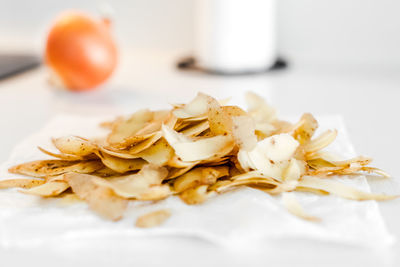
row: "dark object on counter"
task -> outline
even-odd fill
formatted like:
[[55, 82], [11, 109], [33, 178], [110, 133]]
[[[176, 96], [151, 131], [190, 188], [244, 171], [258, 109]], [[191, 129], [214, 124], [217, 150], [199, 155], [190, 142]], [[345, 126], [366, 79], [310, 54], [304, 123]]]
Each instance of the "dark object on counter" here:
[[272, 71], [284, 69], [288, 67], [288, 64], [286, 60], [280, 57], [277, 58], [275, 62], [271, 67], [264, 70], [256, 71], [233, 72], [225, 72], [209, 70], [203, 68], [196, 65], [196, 59], [193, 57], [187, 57], [182, 59], [178, 62], [176, 66], [178, 69], [185, 70], [191, 70], [198, 71], [210, 74], [219, 75], [232, 76], [247, 75], [258, 74]]
[[36, 67], [40, 65], [41, 62], [39, 58], [33, 55], [29, 54], [0, 54], [0, 80], [28, 70]]

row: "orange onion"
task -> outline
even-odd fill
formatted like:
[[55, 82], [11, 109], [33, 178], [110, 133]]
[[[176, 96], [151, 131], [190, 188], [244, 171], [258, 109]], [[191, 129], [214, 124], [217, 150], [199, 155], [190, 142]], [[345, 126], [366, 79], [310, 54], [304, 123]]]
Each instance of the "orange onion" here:
[[110, 21], [106, 19], [96, 19], [86, 14], [76, 11], [71, 11], [61, 14], [52, 27], [48, 35], [46, 46], [45, 56], [47, 65], [52, 69], [54, 74], [59, 81], [67, 88], [73, 91], [85, 91], [94, 88], [105, 81], [112, 73], [116, 67], [117, 63], [117, 48], [110, 31]]

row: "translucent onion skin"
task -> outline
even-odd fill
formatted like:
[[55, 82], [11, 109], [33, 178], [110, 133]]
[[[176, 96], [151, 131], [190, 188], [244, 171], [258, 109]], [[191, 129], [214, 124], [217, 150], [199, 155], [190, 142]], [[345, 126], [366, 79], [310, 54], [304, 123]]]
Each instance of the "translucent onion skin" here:
[[95, 19], [84, 13], [74, 11], [70, 11], [60, 15], [51, 29], [48, 36], [45, 53], [46, 62], [65, 87], [73, 91], [82, 91], [91, 90], [105, 81], [112, 73], [116, 67], [117, 63], [117, 48], [111, 34], [108, 20]]

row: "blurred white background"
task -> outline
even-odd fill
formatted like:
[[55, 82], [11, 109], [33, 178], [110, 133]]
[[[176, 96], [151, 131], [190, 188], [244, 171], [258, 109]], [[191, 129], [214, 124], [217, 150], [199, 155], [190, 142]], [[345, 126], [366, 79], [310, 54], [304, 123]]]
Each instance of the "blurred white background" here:
[[[400, 65], [400, 1], [392, 0], [279, 0], [277, 13], [278, 23], [278, 41], [280, 54], [290, 58], [291, 63], [346, 64], [350, 66], [379, 69], [398, 69]], [[59, 12], [67, 8], [77, 8], [97, 13], [97, 8], [105, 4], [111, 5], [115, 12], [115, 32], [120, 43], [124, 46], [143, 47], [162, 50], [180, 50], [184, 55], [193, 51], [195, 0], [134, 0], [130, 1], [118, 0], [108, 2], [92, 0], [71, 0], [67, 1], [55, 0], [15, 0], [11, 1], [1, 0], [0, 17], [0, 47], [27, 48], [41, 50], [48, 25]]]

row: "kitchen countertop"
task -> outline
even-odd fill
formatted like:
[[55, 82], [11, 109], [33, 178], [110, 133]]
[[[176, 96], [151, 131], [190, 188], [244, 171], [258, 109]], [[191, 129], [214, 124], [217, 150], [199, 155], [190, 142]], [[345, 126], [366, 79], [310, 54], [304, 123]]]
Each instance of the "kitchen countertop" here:
[[[48, 71], [43, 67], [0, 82], [0, 161], [6, 160], [13, 147], [26, 136], [39, 130], [52, 117], [60, 113], [69, 113], [85, 115], [111, 115], [131, 112], [139, 108], [150, 106], [161, 107], [168, 103], [189, 101], [199, 90], [221, 98], [232, 96], [236, 102], [242, 102], [241, 95], [250, 90], [262, 95], [284, 115], [301, 115], [304, 111], [316, 114], [339, 114], [343, 116], [357, 153], [375, 158], [374, 165], [384, 169], [396, 179], [400, 178], [398, 159], [400, 128], [396, 115], [400, 114], [400, 77], [395, 71], [360, 67], [303, 64], [294, 66], [286, 70], [257, 75], [231, 77], [218, 76], [186, 71], [179, 71], [173, 68], [176, 53], [168, 53], [164, 51], [137, 50], [122, 55], [121, 64], [112, 80], [99, 90], [88, 93], [75, 94], [52, 88], [47, 82]], [[161, 264], [165, 265], [216, 266], [227, 265], [240, 266], [246, 264], [250, 266], [272, 265], [279, 266], [302, 266], [311, 265], [338, 266], [400, 266], [400, 246], [398, 242], [391, 248], [376, 250], [345, 245], [296, 239], [286, 240], [273, 240], [260, 247], [249, 248], [245, 251], [234, 251], [220, 248], [203, 240], [184, 238], [153, 238], [131, 240], [125, 245], [118, 242], [118, 250], [114, 249], [117, 240], [110, 240], [106, 243], [97, 242], [95, 250], [89, 243], [50, 244], [31, 248], [20, 248], [10, 247], [5, 244], [0, 249], [1, 262], [9, 266], [42, 262], [40, 266], [70, 266], [74, 264], [90, 264], [95, 262], [99, 267], [117, 263], [122, 266], [135, 264], [139, 266]], [[398, 210], [400, 200], [378, 203], [390, 233], [400, 240], [400, 216]], [[384, 182], [382, 186], [373, 184], [373, 190], [380, 191], [385, 189], [387, 193], [397, 193]]]

